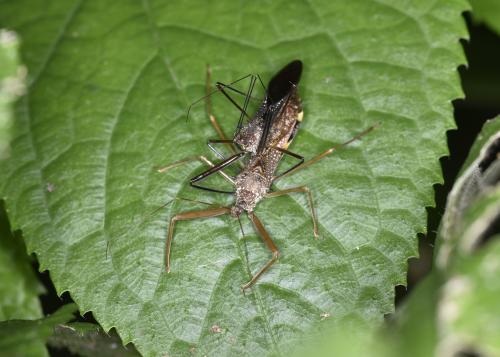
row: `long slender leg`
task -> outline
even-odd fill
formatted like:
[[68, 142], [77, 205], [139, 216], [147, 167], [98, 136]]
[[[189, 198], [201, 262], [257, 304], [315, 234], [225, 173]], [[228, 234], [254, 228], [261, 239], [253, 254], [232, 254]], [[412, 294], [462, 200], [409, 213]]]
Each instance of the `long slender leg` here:
[[[231, 86], [231, 84], [227, 84], [220, 82], [216, 82], [216, 83], [225, 88], [245, 97], [248, 96], [250, 100], [252, 100], [260, 102], [264, 99], [262, 98], [257, 98], [248, 94], [248, 92], [246, 93]], [[255, 76], [255, 77], [260, 79], [258, 75], [250, 74], [246, 77], [244, 78]]]
[[[138, 226], [145, 222], [160, 211], [176, 200], [202, 204], [210, 206], [211, 206], [215, 205], [213, 203], [197, 200], [187, 198], [179, 197], [174, 197], [174, 198], [156, 208], [147, 214], [143, 216], [143, 217], [140, 222], [134, 226]], [[108, 255], [109, 241], [107, 241], [106, 252], [106, 260]]]
[[246, 154], [245, 152], [240, 152], [228, 158], [198, 175], [192, 178], [191, 178], [190, 182], [191, 186], [197, 188], [215, 192], [232, 194], [235, 191], [226, 191], [215, 189], [210, 188], [196, 184], [198, 182], [202, 180], [216, 172], [221, 172], [221, 170], [230, 165], [238, 160]]
[[227, 142], [232, 154], [236, 154], [236, 149], [231, 141], [229, 142], [217, 120], [212, 113], [211, 92], [212, 94], [211, 81], [211, 69], [209, 65], [207, 65], [206, 86], [206, 111], [210, 121], [215, 130], [222, 141]]
[[[186, 121], [189, 117], [190, 112], [192, 108], [192, 107], [201, 101], [206, 99], [210, 97], [213, 94], [221, 90], [217, 89], [215, 89], [206, 94], [204, 97], [200, 98], [191, 104], [188, 108], [187, 114], [186, 117]], [[224, 85], [224, 87], [228, 87], [249, 77], [254, 76], [253, 74], [249, 74], [245, 76], [240, 78], [239, 79], [232, 82], [228, 85]], [[259, 79], [261, 78], [259, 77], [258, 77]]]
[[[245, 116], [249, 117], [246, 112], [248, 107], [249, 102], [255, 85], [256, 80], [256, 76], [251, 76], [249, 87], [246, 94], [243, 109], [240, 116], [235, 133], [238, 133], [241, 129], [244, 117]], [[219, 82], [218, 81], [216, 85], [227, 98], [232, 101], [231, 99], [222, 88], [224, 88], [223, 85], [227, 88], [232, 90], [233, 88], [229, 86], [225, 86], [223, 83]]]
[[235, 107], [239, 109], [240, 112], [250, 120], [251, 119], [250, 117], [242, 107], [225, 91], [223, 86], [219, 84], [217, 84], [216, 87]]
[[175, 200], [184, 201], [195, 203], [204, 204], [209, 206], [213, 205], [213, 203], [197, 200], [187, 198], [179, 197], [174, 197], [174, 198], [163, 204], [155, 209], [145, 216], [141, 223], [145, 221], [149, 218], [154, 215], [159, 211], [167, 206]]
[[[214, 145], [215, 144], [224, 144], [229, 143], [233, 144], [235, 142], [232, 140], [224, 139], [226, 140], [219, 139], [221, 140], [213, 139], [208, 139], [207, 144], [213, 153], [214, 152], [220, 159], [225, 160], [226, 158], [219, 150], [218, 151]], [[241, 169], [244, 168], [244, 164], [242, 161], [238, 161], [239, 166]], [[235, 151], [233, 155], [237, 153]]]
[[313, 164], [330, 154], [339, 149], [351, 143], [360, 139], [371, 131], [379, 125], [373, 125], [366, 129], [349, 140], [337, 146], [331, 148], [321, 153], [313, 158], [294, 168], [275, 178], [274, 177], [274, 182], [279, 179], [292, 174]]
[[[213, 168], [217, 165], [214, 164], [204, 156], [191, 156], [175, 162], [161, 168], [157, 169], [158, 172], [163, 173], [171, 169], [184, 164], [188, 163], [192, 161], [202, 161], [200, 162], [205, 163], [208, 165], [212, 168]], [[235, 184], [233, 179], [223, 172], [224, 171], [219, 170], [217, 172], [233, 185]]]
[[[217, 150], [213, 144], [222, 144], [220, 143], [227, 144], [233, 144], [233, 140], [225, 139], [218, 139], [220, 140], [214, 139], [209, 139], [207, 142], [208, 147], [210, 148], [212, 152], [214, 152], [219, 158], [224, 160], [225, 158], [223, 154]], [[232, 154], [234, 155], [236, 152]]]
[[270, 198], [277, 197], [291, 193], [299, 192], [307, 194], [307, 199], [310, 207], [313, 224], [313, 231], [315, 239], [317, 239], [319, 235], [318, 233], [317, 218], [313, 202], [312, 195], [310, 189], [306, 186], [300, 186], [291, 188], [266, 194], [265, 198]]
[[258, 280], [260, 276], [268, 270], [280, 256], [280, 253], [277, 247], [274, 243], [265, 229], [261, 222], [254, 213], [248, 211], [248, 216], [252, 222], [262, 238], [267, 247], [271, 250], [272, 254], [272, 258], [253, 276], [249, 282], [242, 286], [243, 291], [251, 287]]
[[170, 221], [168, 235], [166, 245], [166, 269], [167, 273], [170, 272], [170, 263], [171, 245], [174, 233], [174, 227], [176, 222], [179, 221], [189, 220], [201, 218], [205, 218], [214, 217], [230, 213], [231, 209], [228, 207], [220, 207], [216, 208], [210, 208], [210, 209], [194, 211], [181, 213], [176, 215], [172, 217]]
[[290, 168], [288, 169], [284, 172], [274, 177], [273, 176], [273, 181], [293, 170], [297, 167], [304, 163], [304, 157], [300, 155], [290, 151], [289, 150], [278, 147], [271, 147], [274, 149], [288, 155], [293, 157], [299, 160], [299, 162], [294, 165]]

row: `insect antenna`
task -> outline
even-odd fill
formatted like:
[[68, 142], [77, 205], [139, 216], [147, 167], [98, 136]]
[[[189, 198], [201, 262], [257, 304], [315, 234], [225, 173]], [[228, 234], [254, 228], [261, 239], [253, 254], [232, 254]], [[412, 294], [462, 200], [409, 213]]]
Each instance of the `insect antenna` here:
[[240, 131], [241, 129], [243, 120], [246, 113], [246, 112], [250, 98], [253, 91], [256, 80], [254, 75], [253, 77], [252, 75], [248, 91], [247, 92], [244, 103], [243, 110], [241, 113], [238, 124], [236, 129], [236, 133]]
[[[218, 82], [216, 88], [209, 93], [190, 104], [187, 111], [186, 122], [189, 118], [192, 107], [216, 93], [221, 91], [232, 103], [234, 105], [241, 111], [242, 109], [235, 101], [224, 92], [224, 88], [227, 88], [237, 93], [246, 97], [248, 94], [243, 92], [231, 86], [235, 84], [250, 77], [254, 77], [254, 74], [248, 74], [228, 84], [225, 84]], [[262, 99], [251, 97], [249, 98], [253, 100], [259, 101]], [[249, 116], [246, 113], [244, 114]]]

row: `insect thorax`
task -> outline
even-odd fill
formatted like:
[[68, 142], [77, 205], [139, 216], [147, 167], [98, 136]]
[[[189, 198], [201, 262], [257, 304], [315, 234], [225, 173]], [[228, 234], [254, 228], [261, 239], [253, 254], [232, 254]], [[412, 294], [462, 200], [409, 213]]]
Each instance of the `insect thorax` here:
[[260, 117], [254, 117], [251, 121], [244, 125], [236, 134], [234, 138], [234, 142], [244, 151], [254, 154], [256, 153], [263, 129], [262, 118]]
[[254, 170], [244, 171], [236, 177], [236, 191], [235, 195], [236, 201], [232, 211], [232, 215], [239, 215], [243, 211], [252, 212], [256, 205], [267, 193], [271, 184], [271, 179], [258, 172], [257, 167]]
[[234, 140], [240, 147], [244, 151], [250, 153], [250, 159], [245, 168], [236, 178], [236, 201], [231, 213], [234, 216], [239, 216], [243, 211], [252, 212], [257, 204], [268, 192], [273, 180], [276, 169], [283, 155], [279, 149], [287, 149], [296, 134], [299, 125], [302, 119], [302, 106], [296, 90], [293, 90], [286, 102], [286, 104], [274, 119], [269, 134], [265, 139], [266, 144], [263, 150], [258, 152], [259, 143], [260, 143], [264, 125], [261, 111], [249, 122], [243, 126], [235, 136]]

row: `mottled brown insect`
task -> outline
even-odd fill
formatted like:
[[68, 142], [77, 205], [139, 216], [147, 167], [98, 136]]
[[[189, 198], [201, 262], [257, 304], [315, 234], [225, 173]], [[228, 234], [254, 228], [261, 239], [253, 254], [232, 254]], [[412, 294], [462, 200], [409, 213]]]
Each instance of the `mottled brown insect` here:
[[[215, 207], [201, 210], [179, 213], [171, 218], [166, 246], [166, 269], [170, 272], [170, 255], [175, 223], [178, 221], [212, 217], [228, 214], [239, 219], [240, 215], [245, 212], [272, 253], [272, 258], [241, 288], [244, 290], [252, 286], [258, 279], [280, 256], [279, 250], [254, 212], [255, 207], [261, 199], [276, 197], [297, 192], [305, 193], [311, 210], [314, 238], [318, 237], [317, 221], [311, 193], [307, 186], [300, 186], [278, 191], [271, 191], [271, 185], [278, 180], [314, 163], [333, 152], [337, 148], [331, 148], [307, 161], [300, 155], [287, 150], [295, 136], [303, 117], [302, 106], [297, 87], [302, 73], [302, 61], [296, 60], [289, 63], [272, 78], [267, 87], [264, 99], [254, 116], [250, 118], [246, 112], [257, 78], [262, 83], [259, 76], [250, 75], [250, 83], [243, 107], [239, 106], [229, 94], [229, 90], [241, 94], [245, 94], [230, 86], [217, 82], [217, 90], [222, 92], [241, 112], [240, 120], [232, 140], [226, 139], [219, 124], [211, 113], [211, 107], [208, 101], [207, 108], [209, 117], [220, 139], [208, 141], [209, 146], [223, 160], [215, 165], [204, 156], [192, 157], [176, 162], [159, 170], [163, 172], [184, 163], [197, 159], [212, 167], [189, 180], [193, 187], [214, 192], [234, 194], [236, 203], [231, 207]], [[235, 187], [235, 191], [228, 191], [202, 186], [199, 182], [215, 173], [219, 173]], [[298, 160], [297, 163], [280, 174], [276, 174], [277, 167], [284, 155], [288, 155]], [[220, 143], [230, 145], [233, 154], [225, 159], [212, 145]], [[236, 177], [229, 176], [223, 170], [238, 161], [243, 163], [243, 167]], [[340, 146], [343, 146], [358, 139], [374, 128], [371, 127]], [[211, 93], [207, 84], [207, 99]], [[242, 124], [245, 118], [249, 118], [246, 124]], [[208, 73], [206, 83], [210, 82]]]

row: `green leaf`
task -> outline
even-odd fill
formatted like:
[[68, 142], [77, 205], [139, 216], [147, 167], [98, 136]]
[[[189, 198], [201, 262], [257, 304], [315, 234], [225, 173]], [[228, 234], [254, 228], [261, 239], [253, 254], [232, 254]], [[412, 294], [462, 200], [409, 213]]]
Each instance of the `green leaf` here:
[[[498, 184], [500, 176], [500, 161], [496, 157], [500, 143], [500, 116], [486, 122], [472, 148], [455, 184], [448, 197], [447, 205], [440, 229], [440, 237], [438, 244], [437, 262], [442, 269], [449, 264], [449, 260], [455, 256], [454, 249], [464, 250], [470, 250], [479, 244], [483, 230], [492, 225], [496, 215], [496, 204], [497, 197], [492, 192]], [[493, 212], [483, 212], [483, 208], [470, 212], [471, 206], [484, 197], [482, 205], [487, 207], [491, 205]], [[467, 227], [472, 227], [473, 232], [469, 234], [465, 231]], [[475, 222], [480, 226], [474, 225], [470, 222]]]
[[19, 65], [18, 51], [19, 43], [17, 36], [14, 32], [5, 30], [0, 28], [0, 160], [4, 159], [9, 156], [9, 146], [11, 122], [13, 114], [12, 112], [14, 101], [24, 92], [24, 77], [25, 73], [24, 68]]
[[398, 325], [388, 330], [386, 343], [395, 347], [393, 356], [399, 356], [406, 351], [410, 351], [409, 356], [424, 356], [437, 355], [441, 356], [474, 355], [496, 356], [500, 354], [500, 345], [498, 339], [498, 328], [500, 321], [500, 310], [498, 304], [500, 289], [498, 278], [500, 274], [500, 235], [496, 234], [489, 236], [488, 243], [471, 251], [468, 243], [479, 238], [475, 235], [484, 222], [491, 218], [491, 211], [496, 212], [496, 226], [500, 217], [500, 190], [498, 186], [493, 194], [482, 198], [470, 207], [465, 215], [464, 234], [452, 240], [457, 246], [449, 260], [452, 261], [445, 268], [435, 269], [425, 282], [419, 286], [406, 303], [405, 308], [396, 315]]
[[433, 356], [437, 341], [436, 311], [437, 302], [439, 298], [439, 285], [441, 281], [439, 274], [434, 272], [421, 281], [409, 295], [409, 299], [396, 312], [392, 319], [391, 324], [385, 325], [380, 334], [383, 338], [377, 339], [378, 343], [386, 346], [390, 353], [378, 354], [380, 356], [399, 356], [418, 357]]
[[484, 22], [494, 30], [500, 34], [500, 3], [496, 0], [469, 0], [472, 7], [473, 13], [475, 18]]
[[41, 317], [41, 309], [38, 296], [43, 290], [32, 269], [29, 258], [26, 253], [26, 249], [19, 234], [15, 235], [11, 233], [9, 225], [3, 205], [0, 200], [0, 282], [0, 320], [17, 319], [27, 319]]
[[[443, 295], [439, 307], [441, 343], [438, 347], [440, 351], [471, 351], [477, 354], [488, 356], [495, 356], [500, 355], [500, 342], [498, 338], [498, 327], [500, 323], [500, 308], [498, 302], [498, 297], [500, 293], [500, 284], [498, 280], [500, 273], [500, 235], [497, 234], [487, 246], [479, 251], [475, 255], [462, 259], [460, 265], [456, 265], [454, 272], [443, 288]], [[497, 196], [497, 206], [500, 201]]]
[[[0, 24], [18, 30], [23, 40], [22, 55], [29, 69], [30, 92], [19, 102], [12, 156], [3, 190], [15, 228], [22, 228], [30, 251], [36, 251], [43, 269], [49, 269], [58, 292], [68, 290], [83, 312], [90, 309], [105, 330], [115, 327], [125, 343], [132, 341], [144, 355], [185, 355], [194, 350], [199, 355], [259, 355], [288, 353], [303, 335], [322, 328], [322, 316], [330, 315], [328, 324], [342, 327], [342, 319], [354, 316], [368, 324], [382, 322], [383, 314], [393, 310], [394, 285], [405, 283], [407, 259], [417, 254], [416, 233], [424, 231], [426, 222], [425, 207], [433, 205], [433, 184], [442, 182], [438, 158], [447, 154], [445, 131], [453, 127], [451, 100], [461, 96], [456, 67], [465, 61], [458, 40], [466, 34], [461, 14], [468, 6], [462, 1], [404, 3], [396, 1], [245, 3], [226, 1], [192, 4], [179, 1], [146, 1], [141, 2], [81, 1], [48, 2], [36, 1], [4, 2], [0, 7]], [[321, 239], [314, 241], [307, 201], [300, 194], [263, 201], [255, 210], [283, 255], [250, 292], [243, 296], [239, 287], [269, 259], [269, 254], [245, 218], [243, 240], [237, 221], [228, 216], [177, 224], [172, 256], [172, 273], [165, 273], [164, 252], [169, 216], [198, 206], [176, 201], [138, 227], [137, 223], [150, 212], [174, 197], [187, 197], [229, 205], [230, 199], [192, 190], [188, 179], [201, 170], [200, 164], [188, 164], [162, 175], [152, 169], [188, 156], [207, 154], [206, 139], [215, 136], [201, 104], [194, 108], [188, 125], [184, 120], [189, 104], [204, 95], [206, 63], [212, 64], [213, 79], [227, 83], [248, 73], [260, 73], [265, 82], [284, 64], [299, 57], [306, 67], [299, 88], [304, 103], [305, 121], [291, 149], [309, 158], [380, 121], [381, 126], [367, 137], [314, 166], [280, 182], [279, 188], [307, 185], [312, 191], [320, 223]], [[236, 127], [237, 113], [214, 104], [214, 112], [228, 134]]]
[[411, 351], [410, 355], [415, 356], [437, 355], [442, 356], [475, 355], [496, 356], [500, 354], [500, 345], [498, 341], [498, 327], [500, 323], [500, 313], [498, 302], [500, 287], [498, 280], [500, 273], [500, 242], [498, 232], [498, 223], [500, 219], [500, 160], [498, 156], [500, 145], [500, 116], [486, 123], [473, 146], [459, 177], [449, 196], [445, 214], [438, 238], [441, 243], [436, 255], [436, 267], [428, 278], [418, 287], [396, 317], [397, 325], [387, 331], [388, 342], [396, 347], [394, 356], [401, 355], [405, 351]]
[[[26, 253], [26, 249], [19, 234], [12, 234], [4, 206], [4, 202], [0, 200], [0, 320], [28, 318], [36, 318], [41, 316], [41, 309], [38, 296], [42, 291], [40, 286], [31, 267], [30, 260]], [[21, 79], [17, 75], [19, 71], [19, 62], [17, 53], [19, 42], [15, 34], [4, 30], [0, 30], [0, 159], [8, 155], [9, 129], [12, 116], [12, 106], [19, 93]]]
[[56, 325], [67, 322], [73, 318], [73, 314], [77, 309], [75, 304], [69, 304], [62, 307], [52, 315], [36, 320], [18, 320], [0, 321], [0, 356], [11, 356], [18, 357], [25, 356], [48, 356], [45, 348], [41, 349], [49, 336], [51, 336]]

